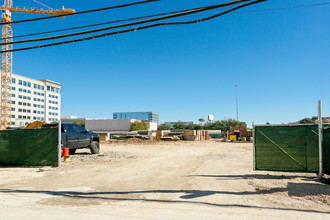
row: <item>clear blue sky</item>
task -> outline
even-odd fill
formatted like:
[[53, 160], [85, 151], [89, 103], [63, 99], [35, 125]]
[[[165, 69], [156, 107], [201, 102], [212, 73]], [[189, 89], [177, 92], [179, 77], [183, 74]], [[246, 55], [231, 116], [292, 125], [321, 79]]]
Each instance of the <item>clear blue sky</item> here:
[[[317, 114], [317, 100], [323, 100], [323, 114], [330, 117], [330, 82], [329, 78], [330, 68], [330, 5], [318, 6], [293, 9], [229, 14], [207, 22], [183, 26], [165, 26], [78, 43], [14, 53], [14, 63], [13, 72], [19, 74], [38, 79], [48, 79], [62, 83], [62, 115], [73, 115], [92, 118], [112, 118], [112, 111], [154, 111], [160, 113], [160, 121], [196, 121], [200, 118], [207, 118], [207, 114], [213, 114], [216, 120], [236, 117], [235, 90], [234, 85], [239, 83], [239, 119], [250, 124], [253, 120], [256, 124], [273, 123], [283, 123], [300, 120]], [[92, 14], [69, 17], [64, 20], [58, 18], [37, 22], [14, 25], [14, 35], [24, 34], [101, 22], [225, 2], [210, 0], [163, 0], [156, 3]], [[41, 0], [53, 8], [61, 8], [63, 4], [67, 7], [81, 11], [130, 2], [125, 0], [117, 1], [99, 0], [94, 2], [82, 0], [61, 1]], [[298, 0], [294, 1], [270, 0], [263, 3], [242, 9], [239, 12], [330, 2], [329, 0]], [[31, 0], [14, 1], [14, 6], [40, 7]], [[39, 17], [38, 15], [26, 15], [15, 13], [12, 20], [18, 20]]]

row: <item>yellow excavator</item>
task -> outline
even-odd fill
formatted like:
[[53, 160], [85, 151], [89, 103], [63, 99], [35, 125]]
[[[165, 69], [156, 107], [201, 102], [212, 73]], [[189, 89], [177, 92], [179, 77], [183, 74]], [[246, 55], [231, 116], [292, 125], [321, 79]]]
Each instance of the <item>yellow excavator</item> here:
[[27, 125], [25, 129], [39, 129], [44, 125], [48, 123], [41, 121], [40, 121], [35, 121]]

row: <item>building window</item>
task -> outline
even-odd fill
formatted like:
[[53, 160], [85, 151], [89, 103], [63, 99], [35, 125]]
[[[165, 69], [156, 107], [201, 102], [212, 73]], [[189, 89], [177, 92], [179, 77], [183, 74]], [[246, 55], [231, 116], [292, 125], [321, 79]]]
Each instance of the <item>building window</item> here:
[[28, 87], [31, 87], [31, 82], [28, 82]]
[[22, 80], [19, 80], [19, 85], [23, 85], [23, 84]]
[[12, 78], [12, 83], [15, 84], [16, 83], [16, 79], [14, 78]]
[[12, 97], [15, 97], [15, 94], [12, 94]]

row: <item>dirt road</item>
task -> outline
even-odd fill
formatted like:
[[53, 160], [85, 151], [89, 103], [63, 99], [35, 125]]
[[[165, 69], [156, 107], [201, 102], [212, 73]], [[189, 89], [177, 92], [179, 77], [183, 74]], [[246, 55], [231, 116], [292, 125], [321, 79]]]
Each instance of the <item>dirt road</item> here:
[[61, 168], [53, 168], [49, 171], [40, 172], [38, 168], [0, 168], [0, 219], [144, 219], [266, 219], [330, 219], [330, 185], [323, 184], [315, 181], [315, 174], [274, 173], [276, 172], [252, 172], [252, 144], [225, 143], [209, 141], [210, 142], [163, 142], [156, 144], [137, 144], [133, 145], [105, 144], [101, 146], [103, 155], [90, 155], [88, 151], [82, 150], [72, 157], [70, 162], [65, 162]]

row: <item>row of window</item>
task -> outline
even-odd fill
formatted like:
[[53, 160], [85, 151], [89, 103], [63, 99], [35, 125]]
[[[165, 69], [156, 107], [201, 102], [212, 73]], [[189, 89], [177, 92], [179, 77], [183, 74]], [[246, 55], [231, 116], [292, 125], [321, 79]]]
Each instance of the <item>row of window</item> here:
[[[27, 96], [25, 96], [19, 95], [18, 98], [23, 99], [31, 100], [31, 97]], [[14, 95], [15, 95], [16, 94], [11, 94]], [[14, 97], [16, 96], [12, 96]]]
[[49, 98], [53, 98], [58, 99], [58, 96], [53, 95], [49, 95]]
[[37, 89], [44, 90], [44, 86], [36, 84], [34, 84], [34, 88]]
[[31, 110], [27, 109], [20, 109], [19, 107], [18, 112], [31, 113]]
[[40, 108], [44, 108], [44, 105], [40, 105], [34, 104], [33, 107]]
[[44, 117], [33, 117], [33, 120], [38, 120], [41, 121], [39, 120], [44, 121]]
[[[30, 103], [22, 102], [18, 102], [18, 105], [29, 106], [30, 108], [31, 104]], [[15, 103], [14, 102], [14, 104], [15, 104]]]
[[18, 115], [18, 119], [31, 119], [31, 116], [27, 116], [23, 115], [22, 117], [22, 115]]
[[44, 93], [40, 92], [42, 93], [38, 92], [34, 92], [34, 95], [44, 96]]
[[55, 107], [49, 106], [49, 109], [52, 110], [58, 110], [58, 107]]
[[52, 104], [58, 104], [58, 102], [57, 101], [53, 101], [49, 100], [49, 103]]
[[36, 114], [44, 114], [44, 111], [38, 111], [34, 110], [33, 113]]
[[35, 98], [32, 100], [40, 102], [44, 102], [44, 99]]
[[[31, 82], [23, 81], [24, 80], [19, 80], [19, 85], [28, 86], [26, 87], [31, 87]], [[12, 78], [12, 83], [16, 83], [16, 79], [14, 78]]]
[[49, 115], [58, 116], [58, 113], [50, 112], [49, 111]]
[[54, 87], [47, 86], [47, 91], [49, 91], [59, 93], [59, 89], [58, 88], [54, 88]]
[[49, 121], [53, 122], [57, 122], [59, 120], [56, 118], [48, 118]]
[[[19, 92], [22, 92], [31, 94], [31, 90], [27, 90], [25, 89], [19, 88]], [[15, 90], [15, 89], [14, 88], [14, 90]]]

